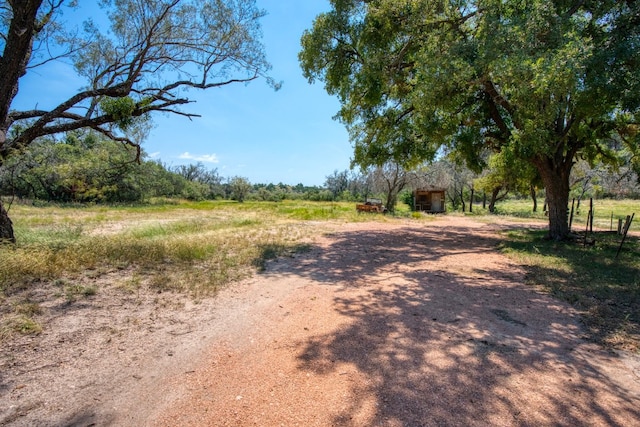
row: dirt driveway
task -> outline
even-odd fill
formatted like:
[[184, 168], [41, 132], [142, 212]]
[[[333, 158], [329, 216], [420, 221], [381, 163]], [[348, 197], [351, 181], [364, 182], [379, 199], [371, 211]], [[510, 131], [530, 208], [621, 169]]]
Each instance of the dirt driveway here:
[[637, 355], [610, 353], [585, 340], [578, 317], [570, 307], [523, 285], [524, 272], [495, 250], [503, 224], [484, 224], [462, 217], [447, 216], [430, 223], [406, 222], [343, 224], [315, 242], [311, 250], [270, 264], [265, 272], [222, 292], [217, 298], [160, 316], [156, 313], [153, 333], [122, 335], [118, 347], [136, 346], [136, 357], [125, 357], [109, 346], [114, 345], [88, 334], [85, 341], [101, 348], [88, 363], [65, 367], [50, 361], [48, 368], [31, 375], [2, 374], [0, 420], [8, 425], [287, 426], [576, 426], [640, 426], [640, 361]]

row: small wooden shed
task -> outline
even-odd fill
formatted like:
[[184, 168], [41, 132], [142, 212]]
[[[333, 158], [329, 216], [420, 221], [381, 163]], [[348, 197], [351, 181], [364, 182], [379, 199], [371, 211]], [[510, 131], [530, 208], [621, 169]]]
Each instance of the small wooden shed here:
[[441, 213], [445, 212], [446, 208], [445, 190], [438, 188], [431, 188], [427, 189], [423, 188], [424, 189], [418, 189], [414, 191], [414, 211], [420, 211], [430, 213]]

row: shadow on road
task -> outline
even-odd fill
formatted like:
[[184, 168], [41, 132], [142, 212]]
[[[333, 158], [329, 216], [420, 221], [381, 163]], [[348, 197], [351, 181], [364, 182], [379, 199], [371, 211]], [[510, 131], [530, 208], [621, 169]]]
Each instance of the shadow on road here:
[[615, 357], [584, 341], [580, 325], [567, 306], [522, 285], [523, 273], [494, 251], [499, 241], [495, 234], [479, 232], [477, 228], [446, 228], [430, 226], [425, 228], [410, 227], [385, 231], [358, 231], [335, 233], [328, 247], [316, 247], [287, 266], [287, 271], [337, 288], [333, 308], [350, 320], [347, 326], [325, 335], [316, 335], [300, 345], [299, 368], [321, 375], [335, 375], [337, 366], [352, 366], [369, 379], [352, 385], [353, 404], [338, 411], [333, 422], [339, 426], [363, 425], [358, 415], [370, 410], [366, 425], [412, 426], [433, 425], [595, 425], [622, 426], [640, 420], [640, 396], [637, 385], [633, 390], [610, 375], [600, 364], [615, 361]]

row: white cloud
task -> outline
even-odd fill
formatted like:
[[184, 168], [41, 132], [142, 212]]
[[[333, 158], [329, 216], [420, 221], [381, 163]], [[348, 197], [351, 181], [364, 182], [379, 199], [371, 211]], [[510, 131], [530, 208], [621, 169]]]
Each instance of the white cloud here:
[[150, 153], [149, 156], [151, 158], [156, 158], [160, 156], [160, 152], [153, 152], [155, 153]]
[[202, 162], [211, 163], [218, 163], [219, 161], [216, 155], [215, 154], [195, 155], [192, 154], [188, 152], [185, 152], [178, 156], [181, 159], [193, 160]]

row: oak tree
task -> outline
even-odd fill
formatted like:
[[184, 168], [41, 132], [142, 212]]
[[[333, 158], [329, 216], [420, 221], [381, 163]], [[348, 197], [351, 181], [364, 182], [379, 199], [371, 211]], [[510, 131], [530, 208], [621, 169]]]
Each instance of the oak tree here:
[[454, 153], [476, 171], [483, 168], [487, 151], [500, 152], [506, 149], [536, 169], [546, 190], [549, 212], [549, 237], [564, 240], [569, 232], [567, 211], [570, 173], [576, 158], [605, 158], [615, 163], [616, 153], [606, 141], [617, 137], [637, 153], [640, 103], [640, 1], [541, 0], [331, 0], [332, 9], [316, 18], [311, 29], [304, 33], [299, 57], [304, 74], [310, 82], [323, 81], [327, 92], [340, 98], [341, 108], [337, 117], [347, 125], [354, 147], [354, 161], [362, 166], [383, 164], [391, 160], [408, 166], [437, 157], [443, 148]]

